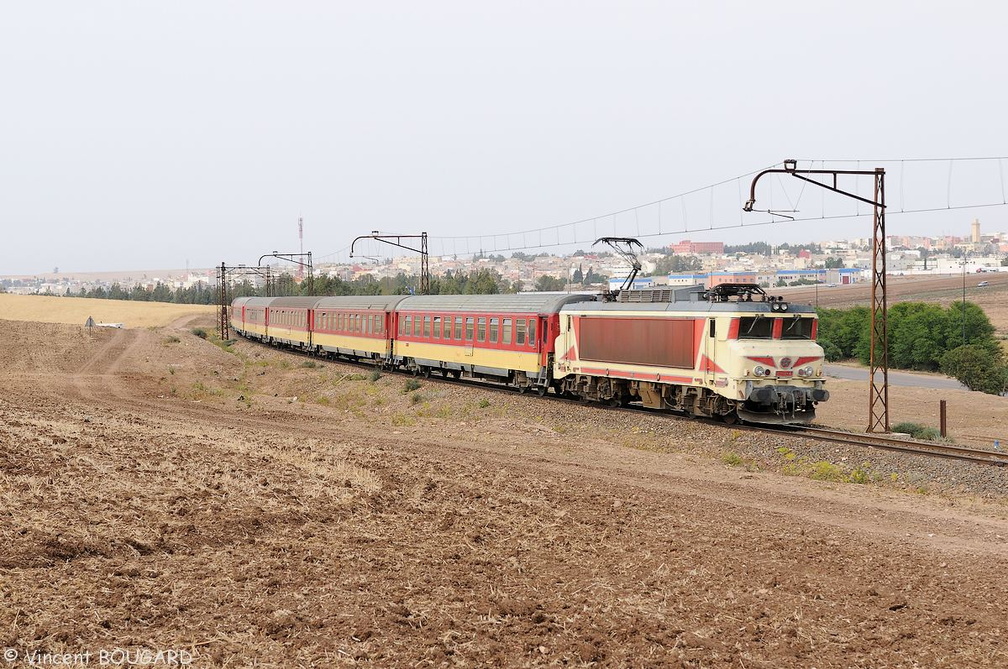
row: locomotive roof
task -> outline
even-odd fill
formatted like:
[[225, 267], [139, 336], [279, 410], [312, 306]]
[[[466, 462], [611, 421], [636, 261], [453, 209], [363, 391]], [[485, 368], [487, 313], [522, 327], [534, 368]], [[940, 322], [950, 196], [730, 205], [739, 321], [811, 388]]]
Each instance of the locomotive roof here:
[[597, 299], [596, 294], [520, 293], [516, 294], [471, 295], [446, 295], [412, 296], [405, 299], [398, 305], [398, 309], [403, 310], [457, 312], [478, 312], [551, 313], [557, 312], [563, 305], [578, 302], [585, 302]]
[[815, 314], [813, 306], [788, 303], [788, 311], [777, 311], [772, 309], [770, 302], [717, 302], [695, 301], [693, 302], [632, 303], [609, 302], [593, 304], [571, 304], [563, 307], [562, 312], [683, 312], [693, 314], [722, 313], [755, 314], [765, 314], [779, 316], [785, 316], [793, 314]]

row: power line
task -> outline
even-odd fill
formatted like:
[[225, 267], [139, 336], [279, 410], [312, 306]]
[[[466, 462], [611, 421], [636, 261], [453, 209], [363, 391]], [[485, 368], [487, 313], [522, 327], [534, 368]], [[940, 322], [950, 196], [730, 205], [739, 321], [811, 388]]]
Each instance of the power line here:
[[[777, 163], [767, 168], [752, 171], [702, 187], [614, 211], [563, 223], [516, 231], [477, 235], [430, 235], [431, 245], [441, 249], [440, 255], [457, 255], [459, 246], [464, 245], [468, 256], [470, 247], [493, 252], [530, 250], [580, 246], [594, 242], [599, 236], [599, 220], [612, 219], [612, 235], [620, 236], [619, 217], [632, 214], [634, 218], [623, 225], [626, 230], [636, 231], [637, 238], [646, 239], [758, 227], [785, 223], [852, 219], [870, 215], [856, 206], [853, 212], [831, 213], [824, 194], [819, 214], [814, 216], [779, 216], [774, 214], [772, 202], [775, 194], [787, 201], [792, 213], [797, 213], [805, 190], [804, 183], [793, 196], [786, 184], [779, 178], [771, 183], [767, 200], [771, 203], [768, 220], [749, 215], [740, 215], [738, 224], [714, 225], [718, 219], [725, 220], [730, 212], [741, 211], [744, 203], [742, 181], [766, 169], [778, 167], [784, 163]], [[894, 208], [886, 213], [890, 216], [983, 208], [1007, 205], [1004, 164], [1008, 157], [962, 157], [956, 158], [839, 159], [798, 159], [799, 163], [817, 164], [821, 166], [849, 164], [887, 168], [890, 178], [899, 182], [900, 202], [898, 212]], [[974, 185], [984, 181], [988, 192], [971, 194], [972, 201], [954, 202], [953, 188], [962, 184]], [[936, 173], [909, 178], [906, 164], [932, 169]], [[934, 193], [942, 191], [944, 207], [925, 200], [934, 200]], [[680, 226], [668, 220], [670, 212], [676, 211]], [[322, 257], [331, 258], [349, 251], [347, 247]], [[652, 209], [654, 213], [646, 223], [642, 215]], [[907, 188], [908, 183], [917, 183], [917, 191]], [[690, 225], [691, 221], [705, 221], [699, 227]], [[938, 178], [943, 178], [943, 189], [936, 186]], [[953, 180], [953, 171], [960, 176], [960, 181]], [[680, 207], [666, 206], [678, 200]], [[997, 187], [991, 187], [996, 177]], [[963, 169], [972, 164], [972, 169]]]

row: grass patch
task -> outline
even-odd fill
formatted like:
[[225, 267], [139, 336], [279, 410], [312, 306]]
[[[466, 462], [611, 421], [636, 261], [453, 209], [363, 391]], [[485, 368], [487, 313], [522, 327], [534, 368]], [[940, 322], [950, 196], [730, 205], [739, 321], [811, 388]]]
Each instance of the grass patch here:
[[415, 405], [424, 402], [425, 398], [423, 394], [419, 392], [414, 392], [410, 397], [411, 404]]
[[417, 390], [423, 386], [420, 381], [414, 378], [406, 379], [402, 392], [405, 394]]
[[830, 481], [835, 481], [842, 482], [847, 480], [846, 475], [840, 467], [827, 461], [819, 461], [812, 464], [811, 469], [810, 478], [815, 480]]
[[932, 441], [937, 441], [941, 439], [940, 432], [935, 428], [911, 422], [903, 422], [893, 426], [892, 431], [895, 432], [908, 434], [913, 438], [917, 440]]
[[401, 413], [392, 414], [391, 421], [392, 425], [400, 427], [405, 426], [407, 427], [415, 424], [416, 420], [413, 416]]
[[191, 329], [190, 332], [194, 335], [205, 340], [209, 337], [207, 331], [203, 328], [196, 327]]
[[797, 456], [789, 447], [780, 447], [776, 449], [784, 461], [781, 466], [781, 472], [786, 475], [810, 478], [814, 480], [844, 483], [867, 484], [880, 478], [871, 470], [869, 463], [863, 462], [859, 466], [849, 467], [824, 460], [812, 462], [805, 458]]
[[371, 382], [376, 382], [383, 377], [379, 369], [374, 369], [370, 374], [367, 379]]
[[722, 462], [728, 465], [733, 466], [739, 466], [745, 461], [738, 453], [732, 452], [725, 452], [721, 458]]

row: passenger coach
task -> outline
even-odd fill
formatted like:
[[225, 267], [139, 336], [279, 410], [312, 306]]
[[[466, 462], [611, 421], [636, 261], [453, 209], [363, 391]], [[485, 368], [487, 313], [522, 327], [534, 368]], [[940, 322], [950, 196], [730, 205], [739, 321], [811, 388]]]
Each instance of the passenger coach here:
[[594, 295], [519, 294], [515, 295], [410, 296], [396, 306], [397, 325], [393, 347], [393, 358], [397, 365], [428, 375], [433, 371], [457, 378], [462, 375], [511, 384], [523, 391], [534, 388], [545, 394], [552, 377], [551, 366], [559, 323], [558, 310], [566, 304], [597, 299]]

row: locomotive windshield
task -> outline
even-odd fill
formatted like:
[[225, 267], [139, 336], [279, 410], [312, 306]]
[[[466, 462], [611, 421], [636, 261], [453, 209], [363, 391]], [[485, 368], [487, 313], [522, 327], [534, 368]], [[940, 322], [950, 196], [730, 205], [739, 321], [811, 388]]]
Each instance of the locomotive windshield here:
[[813, 318], [803, 318], [798, 316], [784, 321], [782, 332], [782, 339], [791, 340], [799, 339], [804, 340], [810, 340], [812, 337], [812, 332]]
[[760, 315], [752, 317], [744, 317], [740, 318], [739, 339], [772, 339], [772, 319]]

